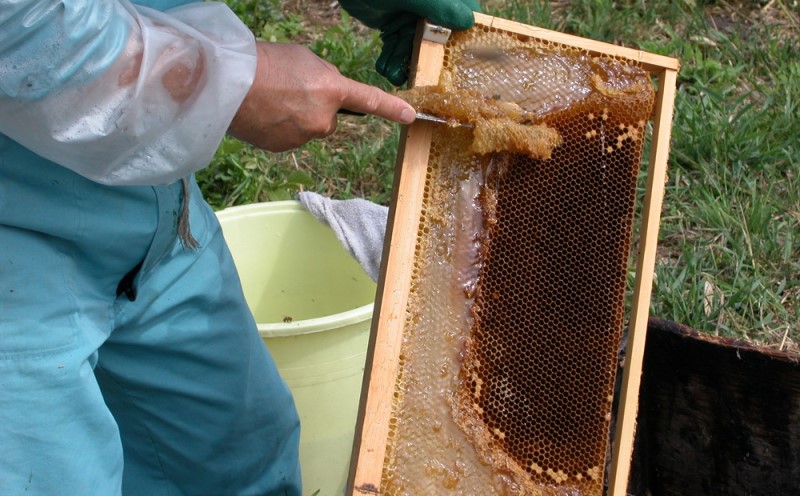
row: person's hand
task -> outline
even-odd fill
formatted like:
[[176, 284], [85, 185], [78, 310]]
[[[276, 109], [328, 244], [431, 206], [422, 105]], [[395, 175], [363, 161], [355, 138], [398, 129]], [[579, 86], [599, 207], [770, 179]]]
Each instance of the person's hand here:
[[383, 46], [381, 54], [376, 64], [376, 70], [395, 85], [400, 87], [408, 78], [408, 65], [410, 61], [416, 24], [419, 17], [427, 17], [432, 23], [458, 30], [469, 29], [474, 23], [473, 11], [481, 12], [477, 0], [339, 0], [340, 5], [353, 16], [368, 26], [380, 30]]
[[257, 46], [258, 60], [254, 83], [241, 105], [229, 128], [229, 134], [237, 138], [269, 151], [283, 151], [298, 147], [312, 139], [329, 135], [336, 130], [337, 122], [337, 111], [343, 109], [377, 116], [407, 125], [415, 120], [415, 113], [412, 107], [404, 101], [377, 88], [343, 77], [334, 66], [318, 57], [306, 48], [298, 45], [259, 42]]

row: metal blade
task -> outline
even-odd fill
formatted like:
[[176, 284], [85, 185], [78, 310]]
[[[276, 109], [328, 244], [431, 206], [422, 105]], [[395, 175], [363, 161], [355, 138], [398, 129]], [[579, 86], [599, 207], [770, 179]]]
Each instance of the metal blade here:
[[[473, 125], [470, 123], [462, 123], [452, 120], [445, 119], [441, 117], [430, 114], [418, 112], [415, 118], [431, 122], [443, 124], [453, 127], [473, 128]], [[455, 126], [454, 123], [458, 123]]]

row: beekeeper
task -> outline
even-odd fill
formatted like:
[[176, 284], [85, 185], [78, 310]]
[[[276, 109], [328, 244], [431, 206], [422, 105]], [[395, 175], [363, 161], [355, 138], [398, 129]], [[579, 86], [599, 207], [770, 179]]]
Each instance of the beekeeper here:
[[[0, 494], [76, 495], [301, 494], [298, 461], [298, 420], [290, 394], [259, 338], [214, 214], [203, 200], [191, 174], [208, 164], [225, 131], [270, 151], [286, 150], [335, 130], [337, 109], [345, 108], [408, 124], [415, 118], [408, 104], [379, 90], [342, 77], [333, 67], [300, 46], [259, 43], [224, 4], [165, 0], [0, 0]], [[414, 24], [419, 15], [459, 30], [471, 26], [474, 0], [342, 0], [342, 6], [370, 26], [381, 29], [385, 45], [377, 68], [396, 84], [404, 81]]]

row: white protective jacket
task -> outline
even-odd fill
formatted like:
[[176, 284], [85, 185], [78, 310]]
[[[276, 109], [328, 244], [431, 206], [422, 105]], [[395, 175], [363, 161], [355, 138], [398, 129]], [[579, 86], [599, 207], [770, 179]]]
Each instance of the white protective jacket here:
[[184, 0], [146, 0], [135, 5], [126, 0], [0, 0], [0, 132], [41, 156], [103, 184], [153, 185], [172, 182], [207, 165], [253, 80], [256, 67], [255, 41], [251, 32], [223, 3], [188, 3]]

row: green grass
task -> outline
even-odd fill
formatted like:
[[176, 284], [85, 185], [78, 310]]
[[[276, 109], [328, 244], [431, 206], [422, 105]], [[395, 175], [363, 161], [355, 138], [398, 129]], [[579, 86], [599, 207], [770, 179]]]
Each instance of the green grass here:
[[[681, 61], [669, 168], [651, 313], [709, 333], [751, 340], [760, 344], [797, 350], [800, 337], [800, 217], [800, 58], [800, 7], [797, 0], [761, 2], [726, 2], [683, 0], [673, 2], [588, 0], [543, 2], [524, 0], [487, 0], [481, 3], [487, 13], [573, 34], [676, 57]], [[288, 198], [304, 188], [338, 198], [363, 197], [383, 204], [389, 200], [398, 128], [374, 118], [342, 117], [338, 132], [327, 139], [315, 141], [291, 153], [267, 154], [226, 138], [212, 165], [198, 176], [207, 197], [214, 207]], [[296, 0], [289, 2], [230, 0], [236, 10], [262, 39], [302, 42], [339, 67], [345, 75], [389, 89], [389, 85], [371, 70], [381, 45], [377, 36], [324, 1]]]

